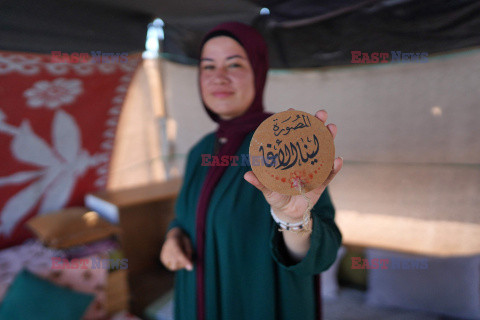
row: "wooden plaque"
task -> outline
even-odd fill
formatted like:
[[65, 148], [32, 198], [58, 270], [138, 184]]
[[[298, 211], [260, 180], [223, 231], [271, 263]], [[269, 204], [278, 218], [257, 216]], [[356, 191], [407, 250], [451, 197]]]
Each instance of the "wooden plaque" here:
[[318, 187], [326, 180], [332, 169], [335, 153], [333, 138], [325, 125], [319, 119], [312, 115], [301, 111], [292, 110], [275, 114], [263, 121], [255, 132], [250, 143], [249, 153], [252, 170], [260, 181], [268, 188], [279, 193], [289, 195], [300, 195], [299, 183], [306, 193]]

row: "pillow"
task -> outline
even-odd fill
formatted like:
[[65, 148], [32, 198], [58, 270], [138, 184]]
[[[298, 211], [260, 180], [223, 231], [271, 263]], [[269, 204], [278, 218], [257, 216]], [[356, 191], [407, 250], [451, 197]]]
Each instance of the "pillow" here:
[[480, 256], [444, 258], [428, 257], [404, 254], [374, 249], [367, 249], [366, 256], [369, 261], [373, 259], [389, 259], [388, 269], [368, 269], [368, 282], [367, 303], [377, 306], [391, 306], [437, 313], [454, 317], [458, 319], [480, 319]]
[[21, 245], [12, 247], [6, 249], [0, 250], [0, 301], [2, 300], [8, 288], [14, 280], [17, 275], [26, 267], [29, 271], [37, 275], [45, 270], [50, 270], [52, 263], [52, 258], [64, 258], [65, 256], [62, 251], [50, 249], [45, 247], [37, 240], [30, 239]]
[[361, 259], [365, 258], [364, 249], [358, 248], [353, 248], [349, 247], [340, 262], [339, 270], [338, 272], [339, 284], [343, 286], [350, 287], [363, 291], [366, 290], [367, 282], [367, 269], [357, 269], [352, 267], [352, 261], [357, 259]]
[[174, 290], [171, 290], [161, 296], [147, 307], [144, 313], [147, 319], [164, 320], [169, 320], [174, 319]]
[[0, 319], [19, 320], [31, 319], [42, 320], [51, 320], [80, 319], [87, 308], [93, 299], [92, 295], [76, 292], [72, 290], [55, 285], [34, 275], [27, 270], [23, 270], [15, 279], [8, 291], [0, 307]]
[[50, 247], [58, 249], [62, 249], [84, 244], [98, 240], [100, 240], [119, 233], [119, 227], [113, 225], [102, 218], [95, 212], [82, 207], [71, 207], [50, 214], [37, 216], [31, 219], [27, 223], [28, 227], [35, 233], [38, 239]]
[[[110, 320], [142, 320], [129, 312], [125, 310], [122, 311], [118, 312], [113, 315], [112, 316]], [[173, 317], [169, 318], [172, 319], [173, 319]]]
[[[0, 302], [17, 275], [24, 269], [26, 269], [35, 275], [48, 280], [55, 284], [81, 292], [95, 295], [95, 299], [85, 313], [83, 320], [102, 319], [107, 315], [106, 300], [106, 292], [108, 272], [106, 266], [97, 267], [102, 258], [107, 260], [108, 256], [102, 256], [94, 255], [80, 258], [84, 261], [77, 260], [77, 264], [75, 266], [75, 260], [67, 260], [62, 251], [50, 249], [45, 247], [38, 241], [34, 241], [30, 239], [20, 246], [13, 247], [6, 249], [0, 251]], [[66, 261], [74, 263], [72, 264], [65, 264]], [[96, 265], [92, 266], [94, 260]]]
[[338, 297], [339, 288], [338, 281], [338, 269], [342, 258], [346, 250], [343, 246], [338, 249], [336, 260], [329, 269], [321, 273], [321, 290], [322, 298], [329, 299], [334, 299]]
[[76, 246], [61, 250], [64, 252], [68, 259], [80, 258], [97, 254], [111, 254], [111, 252], [116, 250], [120, 250], [120, 245], [118, 241], [112, 237], [112, 238], [105, 239], [77, 246]]
[[94, 300], [84, 314], [83, 320], [103, 319], [107, 315], [106, 302], [106, 293], [108, 270], [102, 263], [102, 259], [108, 259], [108, 257], [103, 257], [95, 255], [72, 260], [62, 259], [52, 260], [48, 269], [44, 269], [30, 270], [36, 275], [49, 280], [53, 283], [80, 292], [94, 295]]

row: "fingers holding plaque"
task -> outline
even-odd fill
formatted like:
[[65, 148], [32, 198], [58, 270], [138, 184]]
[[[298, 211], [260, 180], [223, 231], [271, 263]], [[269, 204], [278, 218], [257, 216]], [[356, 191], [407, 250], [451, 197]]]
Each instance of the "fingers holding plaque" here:
[[272, 115], [260, 124], [254, 134], [250, 143], [249, 153], [252, 170], [263, 185], [272, 190], [282, 194], [291, 195], [300, 195], [301, 191], [308, 192], [320, 186], [327, 178], [332, 170], [335, 154], [335, 150], [332, 136], [326, 126], [317, 118], [305, 112], [294, 110], [290, 110]]

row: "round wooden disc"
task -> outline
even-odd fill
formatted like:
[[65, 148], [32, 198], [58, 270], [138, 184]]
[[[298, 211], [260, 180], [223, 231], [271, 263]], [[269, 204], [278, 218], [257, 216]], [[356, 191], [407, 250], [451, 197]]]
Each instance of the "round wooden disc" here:
[[289, 195], [300, 195], [299, 182], [306, 193], [320, 186], [326, 179], [332, 170], [335, 153], [333, 139], [328, 129], [319, 119], [312, 115], [301, 111], [292, 110], [274, 114], [261, 123], [255, 132], [250, 143], [249, 153], [252, 170], [260, 181], [268, 188], [279, 193]]

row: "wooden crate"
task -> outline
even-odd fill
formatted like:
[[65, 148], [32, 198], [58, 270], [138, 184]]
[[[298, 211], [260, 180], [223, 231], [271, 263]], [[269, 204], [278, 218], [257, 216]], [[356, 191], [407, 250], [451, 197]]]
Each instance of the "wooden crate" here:
[[[128, 269], [115, 271], [111, 276], [113, 283], [121, 282], [116, 272], [125, 271], [121, 277], [125, 277], [128, 284], [129, 309], [134, 315], [143, 316], [144, 308], [172, 288], [174, 275], [163, 267], [159, 260], [159, 255], [169, 223], [174, 217], [174, 208], [176, 199], [182, 183], [181, 178], [170, 181], [134, 188], [117, 191], [103, 191], [91, 195], [111, 205], [118, 216], [115, 217], [121, 230], [119, 237], [121, 248], [128, 263]], [[112, 304], [111, 308], [116, 310], [124, 304], [125, 296], [121, 292], [119, 298], [113, 296], [117, 284], [111, 284]], [[114, 299], [118, 299], [114, 304]]]

